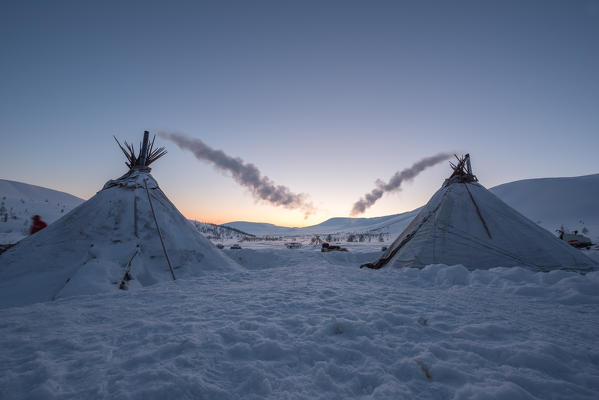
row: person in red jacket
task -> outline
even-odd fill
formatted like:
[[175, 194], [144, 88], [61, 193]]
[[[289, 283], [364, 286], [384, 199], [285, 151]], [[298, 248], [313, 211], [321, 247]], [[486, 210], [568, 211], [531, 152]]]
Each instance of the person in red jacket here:
[[34, 220], [30, 229], [30, 233], [31, 235], [47, 227], [47, 224], [43, 221], [39, 215], [34, 215], [32, 219]]

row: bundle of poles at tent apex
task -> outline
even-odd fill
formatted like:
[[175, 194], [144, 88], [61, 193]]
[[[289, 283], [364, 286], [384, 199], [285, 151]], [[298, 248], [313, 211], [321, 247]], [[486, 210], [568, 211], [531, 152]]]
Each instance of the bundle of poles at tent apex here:
[[472, 169], [469, 154], [465, 154], [462, 158], [456, 155], [453, 156], [457, 159], [457, 164], [450, 162], [449, 163], [453, 171], [451, 175], [445, 183], [446, 185], [456, 180], [461, 183], [470, 182], [477, 182], [478, 180], [476, 176], [472, 173]]
[[149, 132], [144, 130], [144, 135], [142, 143], [140, 143], [139, 157], [137, 156], [133, 145], [124, 141], [124, 146], [119, 142], [117, 138], [113, 136], [115, 140], [124, 154], [127, 160], [126, 165], [131, 169], [137, 168], [138, 169], [143, 169], [166, 154], [167, 152], [165, 147], [159, 147], [154, 150], [155, 134], [150, 142], [149, 140]]

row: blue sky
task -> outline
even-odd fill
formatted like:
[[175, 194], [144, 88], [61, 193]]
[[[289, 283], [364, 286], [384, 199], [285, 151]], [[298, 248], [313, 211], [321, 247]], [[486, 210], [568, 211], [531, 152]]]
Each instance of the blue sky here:
[[[263, 174], [297, 192], [308, 193], [320, 212], [304, 222], [302, 213], [259, 203], [228, 177], [165, 141], [169, 154], [155, 164], [153, 173], [167, 194], [187, 217], [216, 222], [247, 220], [290, 225], [314, 224], [332, 216], [347, 216], [354, 201], [372, 189], [376, 178], [385, 179], [420, 159], [443, 151], [471, 152], [474, 171], [486, 187], [523, 178], [582, 175], [599, 172], [599, 1], [328, 1], [94, 2], [3, 1], [0, 7], [0, 177], [63, 190], [88, 199], [108, 180], [125, 172], [124, 162], [111, 136], [136, 142], [144, 130], [182, 131], [259, 167]], [[445, 163], [429, 169], [398, 193], [386, 195], [364, 215], [375, 216], [407, 211], [425, 203], [450, 172]]]

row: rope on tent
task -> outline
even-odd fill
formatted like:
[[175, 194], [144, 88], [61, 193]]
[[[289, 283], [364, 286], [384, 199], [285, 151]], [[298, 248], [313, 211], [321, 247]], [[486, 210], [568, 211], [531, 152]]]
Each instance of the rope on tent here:
[[131, 257], [125, 269], [125, 273], [119, 285], [119, 289], [123, 290], [127, 290], [126, 282], [132, 279], [130, 272], [132, 264], [132, 262], [135, 257], [139, 252], [139, 246], [138, 244], [136, 250], [134, 253]]
[[138, 198], [137, 195], [135, 195], [134, 200], [134, 234], [136, 238], [139, 238], [138, 229], [138, 221], [137, 210], [138, 212], [137, 206], [137, 202]]
[[476, 202], [473, 197], [466, 183], [464, 183], [464, 185], [468, 193], [471, 200], [475, 207], [477, 213], [481, 221], [483, 226], [487, 233], [490, 239], [492, 239], [492, 237], [485, 221]]
[[[67, 285], [70, 281], [72, 277], [72, 276], [68, 278], [67, 278], [65, 282], [61, 288], [52, 296], [51, 301], [55, 301], [57, 297], [60, 293]], [[77, 272], [80, 269], [83, 264], [81, 266], [77, 268]]]
[[162, 235], [158, 224], [155, 212], [153, 206], [151, 198], [147, 185], [147, 179], [144, 179], [144, 182], [145, 188], [151, 209], [157, 230], [162, 246], [172, 277], [174, 281], [176, 279], [167, 250], [166, 249]]

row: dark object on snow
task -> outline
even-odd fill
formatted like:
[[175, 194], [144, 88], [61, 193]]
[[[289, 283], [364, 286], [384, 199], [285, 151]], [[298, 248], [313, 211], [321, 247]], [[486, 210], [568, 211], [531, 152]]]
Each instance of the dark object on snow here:
[[224, 249], [224, 245], [222, 244], [218, 244], [215, 246], [219, 249]]
[[349, 250], [347, 248], [343, 248], [339, 246], [335, 245], [329, 245], [329, 243], [325, 243], [322, 243], [321, 252], [339, 251], [346, 252]]
[[386, 251], [387, 250], [387, 246], [382, 246], [381, 251]]
[[47, 224], [43, 221], [39, 215], [34, 215], [32, 218], [33, 222], [31, 227], [30, 230], [30, 234], [32, 235], [41, 230], [47, 227]]
[[130, 272], [131, 272], [132, 262], [135, 257], [139, 252], [140, 250], [139, 245], [138, 245], [135, 252], [134, 252], [129, 261], [126, 267], [124, 276], [123, 277], [120, 283], [119, 288], [119, 289], [123, 290], [127, 290], [127, 282], [133, 279]]
[[416, 362], [417, 364], [425, 375], [426, 379], [430, 382], [433, 380], [432, 376], [428, 367], [424, 362], [420, 360], [416, 360]]
[[241, 249], [241, 246], [237, 244], [235, 244], [231, 246], [230, 249], [236, 249], [234, 250]]
[[591, 239], [577, 232], [579, 231], [576, 230], [572, 232], [567, 232], [562, 225], [562, 227], [556, 231], [559, 233], [559, 239], [563, 240], [572, 246], [578, 248], [585, 248], [589, 249], [592, 245]]
[[16, 244], [0, 244], [0, 254], [1, 254], [9, 249], [15, 245]]

